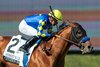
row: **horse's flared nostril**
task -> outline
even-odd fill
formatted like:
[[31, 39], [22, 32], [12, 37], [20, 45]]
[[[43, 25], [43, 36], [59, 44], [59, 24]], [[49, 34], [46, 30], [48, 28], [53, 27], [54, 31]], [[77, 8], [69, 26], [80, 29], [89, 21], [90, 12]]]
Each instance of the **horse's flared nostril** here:
[[88, 46], [88, 48], [91, 48], [91, 46]]

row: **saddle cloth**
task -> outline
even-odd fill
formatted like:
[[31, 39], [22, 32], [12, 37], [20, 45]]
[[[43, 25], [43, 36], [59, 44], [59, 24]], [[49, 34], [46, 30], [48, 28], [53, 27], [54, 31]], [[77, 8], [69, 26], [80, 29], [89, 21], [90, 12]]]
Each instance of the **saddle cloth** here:
[[[41, 39], [40, 39], [29, 49], [29, 53], [31, 54], [27, 55], [24, 53], [25, 52], [19, 51], [19, 49], [20, 47], [25, 44], [27, 40], [22, 37], [21, 35], [16, 35], [18, 36], [13, 36], [9, 43], [8, 44], [4, 52], [3, 56], [5, 60], [13, 63], [17, 64], [22, 67], [27, 67], [28, 65], [28, 63], [30, 59], [32, 53], [35, 47], [40, 43]], [[27, 60], [26, 61], [26, 59], [27, 59]]]
[[5, 50], [3, 55], [5, 60], [10, 62], [18, 64], [22, 66], [23, 57], [24, 53], [21, 51], [19, 51], [19, 48], [26, 43], [26, 39], [23, 39], [21, 35], [16, 35], [18, 36], [13, 36], [9, 43], [8, 44]]

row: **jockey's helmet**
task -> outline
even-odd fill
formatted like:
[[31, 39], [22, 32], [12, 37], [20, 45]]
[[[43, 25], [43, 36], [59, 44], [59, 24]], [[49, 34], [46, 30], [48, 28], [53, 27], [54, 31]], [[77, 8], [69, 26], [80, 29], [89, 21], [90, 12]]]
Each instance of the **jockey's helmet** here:
[[56, 9], [55, 9], [48, 14], [48, 15], [53, 17], [54, 18], [58, 21], [62, 21], [62, 14], [60, 10]]

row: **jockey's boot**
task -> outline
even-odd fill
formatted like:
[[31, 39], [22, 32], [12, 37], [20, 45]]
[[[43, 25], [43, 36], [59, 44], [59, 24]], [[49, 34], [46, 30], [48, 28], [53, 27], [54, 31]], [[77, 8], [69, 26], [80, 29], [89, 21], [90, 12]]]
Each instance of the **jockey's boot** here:
[[29, 54], [29, 50], [35, 43], [39, 38], [35, 36], [34, 36], [28, 40], [25, 44], [26, 45], [21, 46], [19, 50], [25, 52], [28, 56]]

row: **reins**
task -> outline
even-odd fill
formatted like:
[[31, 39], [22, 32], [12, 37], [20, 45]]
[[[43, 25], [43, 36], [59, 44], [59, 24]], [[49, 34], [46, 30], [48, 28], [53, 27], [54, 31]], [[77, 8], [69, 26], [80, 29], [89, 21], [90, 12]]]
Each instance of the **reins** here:
[[81, 46], [78, 45], [81, 43], [75, 43], [75, 42], [65, 38], [60, 35], [59, 35], [62, 31], [66, 29], [67, 28], [65, 28], [61, 30], [56, 34], [55, 34], [52, 40], [50, 45], [48, 46], [50, 46], [49, 49], [45, 49], [50, 51], [55, 40], [55, 37], [57, 37], [64, 40], [73, 44], [80, 48]]
[[[70, 40], [63, 37], [57, 34], [59, 34], [65, 29], [63, 29], [59, 31], [55, 36], [62, 39], [71, 43], [79, 47], [80, 48], [79, 44], [81, 43], [76, 43]], [[71, 23], [69, 22], [71, 21], [67, 20], [69, 24]]]
[[79, 47], [80, 47], [79, 44], [72, 41], [63, 37], [59, 35], [54, 35], [57, 37], [69, 42]]
[[[78, 45], [81, 43], [77, 43], [73, 41], [72, 41], [61, 36], [56, 34], [55, 36], [62, 39], [71, 43], [75, 45], [80, 48], [82, 47]], [[71, 24], [71, 21], [67, 19], [68, 20], [66, 20], [69, 25]], [[59, 32], [58, 33], [58, 34], [62, 32], [64, 29]], [[62, 22], [67, 23], [65, 21]]]

